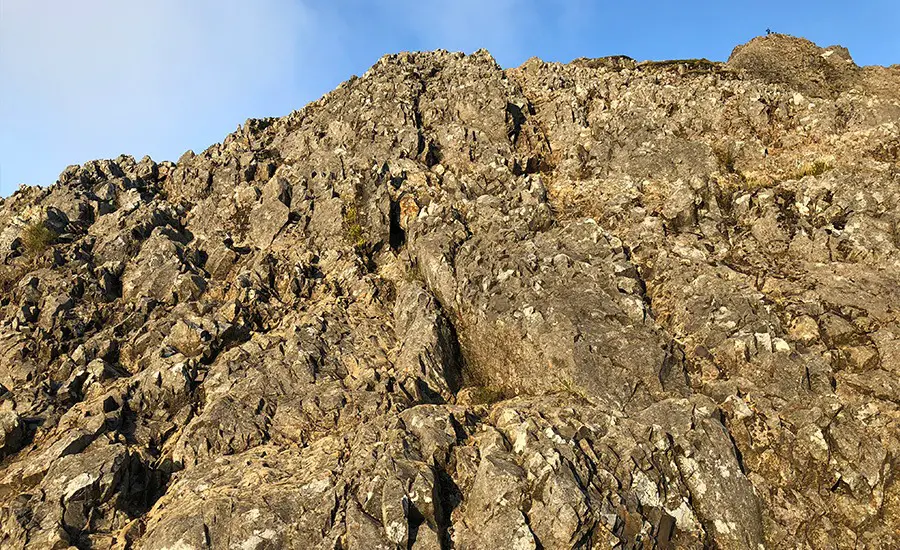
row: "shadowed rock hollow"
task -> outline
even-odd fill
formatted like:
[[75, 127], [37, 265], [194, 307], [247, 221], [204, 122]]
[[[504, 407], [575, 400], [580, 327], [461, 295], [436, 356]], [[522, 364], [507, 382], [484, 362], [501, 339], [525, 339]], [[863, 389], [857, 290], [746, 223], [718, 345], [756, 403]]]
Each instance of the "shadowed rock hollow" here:
[[440, 51], [386, 56], [366, 73], [284, 119], [250, 120], [218, 145], [171, 163], [125, 157], [67, 168], [53, 186], [22, 188], [0, 205], [0, 548], [230, 549], [301, 548], [355, 549], [776, 548], [897, 547], [900, 535], [900, 69], [856, 66], [845, 49], [774, 34], [736, 48], [727, 64], [696, 60], [636, 63], [627, 58], [580, 59], [566, 65], [533, 60], [504, 71], [484, 50], [468, 56]]

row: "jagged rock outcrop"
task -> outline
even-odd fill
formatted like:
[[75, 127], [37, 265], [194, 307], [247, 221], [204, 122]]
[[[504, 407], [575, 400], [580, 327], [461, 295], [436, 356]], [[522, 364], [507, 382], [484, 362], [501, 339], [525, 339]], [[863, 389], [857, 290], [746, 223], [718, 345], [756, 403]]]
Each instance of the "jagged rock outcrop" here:
[[534, 60], [505, 71], [484, 50], [468, 56], [440, 51], [386, 56], [366, 73], [288, 117], [249, 121], [221, 143], [172, 163], [125, 157], [70, 167], [48, 188], [22, 188], [0, 205], [0, 546], [7, 548], [259, 549], [268, 548], [552, 549], [573, 548], [890, 548], [900, 542], [900, 69], [856, 66], [846, 50], [774, 34], [737, 47], [727, 64], [698, 60], [638, 63], [623, 57], [555, 64]]

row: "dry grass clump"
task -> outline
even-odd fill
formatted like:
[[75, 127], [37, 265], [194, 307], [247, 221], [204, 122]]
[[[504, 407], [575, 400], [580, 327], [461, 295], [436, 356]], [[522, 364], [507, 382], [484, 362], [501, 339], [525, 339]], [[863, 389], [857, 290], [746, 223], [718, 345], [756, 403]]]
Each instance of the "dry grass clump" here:
[[797, 169], [792, 173], [791, 173], [787, 179], [800, 179], [807, 176], [818, 176], [832, 169], [833, 165], [831, 160], [827, 158], [821, 158], [813, 161], [805, 162], [799, 165]]
[[46, 227], [43, 223], [38, 222], [28, 226], [23, 232], [21, 239], [27, 253], [31, 255], [38, 255], [47, 249], [58, 236], [54, 231]]

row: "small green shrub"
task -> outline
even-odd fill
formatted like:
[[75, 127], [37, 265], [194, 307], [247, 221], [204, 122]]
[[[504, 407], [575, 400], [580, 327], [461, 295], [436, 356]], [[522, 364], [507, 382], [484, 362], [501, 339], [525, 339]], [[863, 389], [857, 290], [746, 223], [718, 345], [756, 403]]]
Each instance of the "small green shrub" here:
[[344, 224], [348, 239], [356, 248], [364, 248], [368, 243], [363, 229], [359, 220], [359, 214], [355, 206], [348, 206], [345, 211], [344, 216]]
[[28, 226], [24, 231], [22, 235], [22, 242], [27, 252], [32, 255], [38, 255], [46, 250], [58, 236], [54, 231], [46, 227], [43, 223], [38, 222]]

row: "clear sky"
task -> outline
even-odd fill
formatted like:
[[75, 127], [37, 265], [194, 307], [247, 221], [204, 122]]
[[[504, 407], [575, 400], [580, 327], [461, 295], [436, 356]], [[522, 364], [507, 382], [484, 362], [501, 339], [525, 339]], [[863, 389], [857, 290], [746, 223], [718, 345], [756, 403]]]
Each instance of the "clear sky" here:
[[803, 36], [823, 46], [846, 45], [858, 64], [900, 64], [900, 0], [850, 1], [617, 1], [457, 0], [442, 2], [423, 0], [339, 1], [283, 0], [0, 0], [0, 196], [9, 195], [20, 183], [51, 184], [67, 165], [127, 153], [139, 158], [147, 153], [157, 160], [175, 160], [188, 148], [198, 152], [221, 139], [249, 117], [282, 116], [327, 92], [353, 74], [363, 74], [383, 53], [440, 48], [470, 52], [485, 46], [504, 67], [516, 66], [533, 55], [552, 62], [624, 53], [639, 60], [686, 58], [727, 59], [732, 48], [767, 30]]

